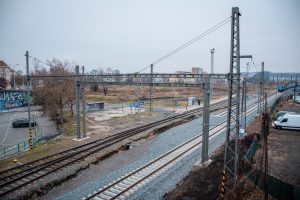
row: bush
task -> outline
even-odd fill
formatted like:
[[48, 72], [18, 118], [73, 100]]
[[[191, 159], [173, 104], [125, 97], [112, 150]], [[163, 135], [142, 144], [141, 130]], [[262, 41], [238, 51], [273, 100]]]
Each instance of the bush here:
[[97, 84], [93, 84], [95, 85], [90, 86], [90, 90], [94, 92], [97, 92], [99, 89]]

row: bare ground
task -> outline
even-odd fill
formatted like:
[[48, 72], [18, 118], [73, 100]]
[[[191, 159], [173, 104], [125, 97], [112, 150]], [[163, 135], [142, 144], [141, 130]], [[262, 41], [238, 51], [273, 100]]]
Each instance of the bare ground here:
[[[270, 127], [270, 134], [268, 138], [269, 156], [269, 174], [289, 183], [299, 186], [300, 180], [300, 175], [299, 171], [300, 167], [300, 131], [284, 130], [277, 130]], [[218, 199], [220, 192], [220, 181], [223, 165], [224, 147], [220, 147], [211, 155], [212, 163], [206, 168], [194, 168], [177, 186], [174, 190], [164, 195], [164, 199], [169, 200], [183, 200]], [[264, 198], [264, 192], [250, 181], [245, 176], [241, 176], [240, 183], [241, 189], [240, 194], [243, 194], [239, 199], [252, 200], [256, 199], [258, 200]], [[260, 132], [261, 122], [258, 117], [249, 124], [246, 130], [248, 135], [252, 136], [256, 133]], [[285, 110], [299, 112], [300, 110], [300, 105], [292, 103], [291, 101], [279, 103], [277, 110]], [[246, 145], [240, 145], [240, 152], [245, 152]], [[259, 147], [256, 156], [261, 156], [261, 148]], [[269, 195], [269, 199], [276, 199], [270, 195]], [[260, 158], [256, 157], [255, 159], [257, 160]]]
[[211, 157], [212, 161], [208, 167], [204, 168], [200, 168], [195, 166], [193, 170], [177, 185], [176, 189], [164, 195], [164, 199], [169, 200], [189, 200], [212, 199], [216, 199], [219, 197], [220, 191], [221, 176], [223, 167], [224, 153], [223, 146], [216, 150]]

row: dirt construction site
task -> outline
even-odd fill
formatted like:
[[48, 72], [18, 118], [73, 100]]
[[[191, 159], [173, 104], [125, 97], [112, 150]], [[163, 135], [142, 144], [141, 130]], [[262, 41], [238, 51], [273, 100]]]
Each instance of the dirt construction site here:
[[[271, 122], [270, 124], [270, 130], [268, 138], [268, 179], [269, 183], [268, 188], [271, 194], [268, 195], [269, 199], [299, 199], [300, 195], [300, 175], [299, 171], [300, 167], [300, 130], [279, 130], [271, 127]], [[217, 178], [222, 174], [224, 159], [224, 146], [222, 146], [211, 154], [212, 163], [206, 168], [195, 167], [177, 186], [174, 190], [166, 194], [165, 195], [165, 199], [171, 200], [190, 199], [218, 199], [220, 196], [221, 180]], [[264, 199], [264, 192], [259, 185], [263, 179], [260, 175], [254, 175], [250, 177], [256, 177], [255, 181], [247, 176], [243, 173], [240, 174], [239, 189], [237, 192], [240, 198], [252, 200], [257, 199]], [[250, 146], [248, 142], [253, 140], [254, 136], [261, 131], [261, 121], [260, 117], [257, 117], [248, 125], [246, 130], [248, 135], [245, 137], [244, 142], [240, 143], [240, 154], [244, 155]], [[286, 101], [281, 101], [277, 106], [275, 110], [278, 111], [292, 111], [300, 114], [300, 105], [295, 103], [291, 100]], [[262, 155], [263, 152], [262, 145], [259, 144], [256, 152], [253, 158], [252, 165], [252, 171], [259, 171], [263, 170]], [[245, 170], [242, 166], [241, 171]]]

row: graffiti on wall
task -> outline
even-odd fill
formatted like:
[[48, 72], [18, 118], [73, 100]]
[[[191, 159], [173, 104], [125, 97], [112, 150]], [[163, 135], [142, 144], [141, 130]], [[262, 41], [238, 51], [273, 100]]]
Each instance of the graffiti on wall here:
[[27, 98], [26, 91], [18, 90], [2, 90], [4, 91], [0, 91], [0, 110], [4, 110], [12, 108], [16, 108], [24, 106], [27, 106]]

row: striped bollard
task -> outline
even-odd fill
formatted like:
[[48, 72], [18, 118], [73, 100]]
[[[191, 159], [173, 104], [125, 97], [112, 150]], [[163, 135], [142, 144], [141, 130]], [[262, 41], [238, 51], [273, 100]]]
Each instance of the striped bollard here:
[[32, 130], [30, 127], [29, 132], [29, 140], [30, 150], [33, 150], [33, 141], [32, 134]]
[[224, 199], [225, 193], [225, 179], [226, 181], [225, 175], [225, 171], [224, 169], [222, 173], [221, 188], [221, 194], [220, 192], [221, 199]]

